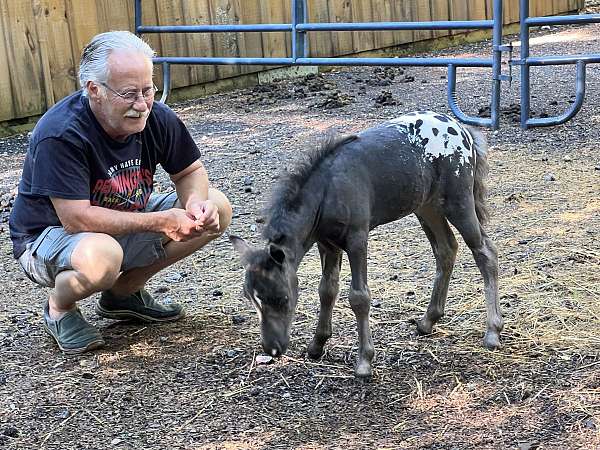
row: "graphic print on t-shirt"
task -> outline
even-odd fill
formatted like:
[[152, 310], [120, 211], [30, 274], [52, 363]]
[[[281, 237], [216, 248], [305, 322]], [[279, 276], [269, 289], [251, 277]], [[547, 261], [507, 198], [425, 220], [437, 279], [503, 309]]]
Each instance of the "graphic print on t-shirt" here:
[[148, 169], [142, 168], [140, 159], [132, 159], [110, 167], [107, 172], [108, 179], [98, 179], [92, 189], [91, 196], [91, 205], [98, 206], [117, 210], [134, 211], [143, 210], [152, 191], [153, 183], [153, 177], [152, 172]]

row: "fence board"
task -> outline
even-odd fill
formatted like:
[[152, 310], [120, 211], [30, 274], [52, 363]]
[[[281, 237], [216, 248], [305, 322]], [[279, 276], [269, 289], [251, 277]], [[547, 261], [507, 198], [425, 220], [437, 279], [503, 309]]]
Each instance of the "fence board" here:
[[[214, 56], [213, 47], [212, 34], [206, 33], [191, 33], [186, 35], [188, 42], [188, 56], [208, 57]], [[210, 24], [210, 9], [208, 0], [196, 0], [198, 1], [188, 2], [183, 12], [186, 24], [193, 25]], [[216, 66], [207, 65], [190, 65], [189, 69], [190, 83], [195, 84], [217, 80]]]
[[[239, 24], [239, 17], [237, 14], [237, 2], [234, 0], [211, 0], [211, 16], [213, 24]], [[239, 33], [216, 33], [213, 37], [215, 55], [226, 57], [235, 57], [240, 56]], [[218, 78], [228, 78], [240, 74], [240, 66], [227, 66], [219, 65], [217, 69]]]
[[[344, 0], [328, 0], [329, 19], [331, 23], [346, 23], [352, 21], [352, 9], [350, 1]], [[332, 33], [332, 39], [333, 55], [343, 55], [352, 53], [354, 48], [353, 37], [353, 33], [349, 32], [338, 32], [340, 31]]]
[[[371, 0], [364, 0], [366, 1], [356, 2], [352, 5], [352, 22], [372, 22], [374, 21], [373, 17], [372, 2]], [[364, 31], [366, 32], [353, 32], [353, 44], [354, 52], [361, 52], [375, 49], [374, 32]]]
[[[413, 0], [409, 3], [412, 14], [411, 19], [413, 21], [431, 21], [432, 13], [429, 2], [421, 0]], [[421, 31], [413, 31], [413, 38], [415, 41], [432, 39], [434, 36], [433, 32], [429, 30], [425, 30]]]
[[[429, 5], [430, 3], [431, 14], [432, 20], [437, 21], [448, 20], [449, 16], [449, 11], [448, 4], [447, 0], [430, 0]], [[449, 30], [437, 30], [433, 33], [435, 37], [447, 36], [449, 34]]]
[[71, 31], [70, 35], [71, 41], [72, 54], [76, 55], [80, 55], [81, 51], [94, 35], [108, 30], [101, 28], [98, 18], [98, 13], [95, 0], [66, 0], [68, 25]]
[[[328, 57], [333, 55], [333, 32], [310, 32], [308, 33], [310, 45], [310, 56], [317, 57]], [[310, 4], [309, 11], [309, 21], [317, 23], [326, 23], [330, 22], [329, 9], [328, 10], [327, 0], [315, 0]]]
[[[263, 57], [262, 44], [262, 38], [261, 33], [238, 33], [240, 55], [248, 57]], [[243, 7], [241, 3], [237, 4], [237, 9], [241, 23], [246, 24], [252, 24], [261, 23], [261, 19], [260, 0], [243, 0]], [[241, 66], [240, 68], [242, 73], [249, 73], [266, 69], [262, 66]]]
[[46, 30], [47, 34], [50, 69], [52, 78], [51, 81], [55, 101], [66, 96], [78, 88], [76, 64], [78, 66], [80, 55], [74, 55], [71, 45], [69, 24], [66, 17], [67, 13], [67, 9], [64, 0], [44, 0], [46, 9], [44, 13], [47, 24]]
[[[183, 14], [183, 9], [181, 0], [156, 0], [156, 7], [160, 14], [158, 14], [158, 25], [184, 25]], [[171, 34], [159, 34], [162, 48], [162, 56], [185, 56], [188, 52], [188, 48], [186, 40], [187, 34], [177, 33]], [[171, 68], [171, 85], [173, 88], [190, 85], [190, 78], [189, 67], [182, 65], [173, 65]]]
[[[16, 117], [15, 109], [13, 103], [13, 98], [12, 93], [13, 89], [8, 64], [0, 64], [0, 93], [5, 94], [0, 96], [0, 120], [8, 120]], [[4, 19], [7, 15], [5, 8], [6, 5], [4, 1], [0, 1], [0, 61], [4, 61], [8, 62], [8, 55], [4, 37], [6, 34]]]
[[[262, 33], [262, 52], [265, 57], [283, 57], [287, 56], [287, 49], [285, 35], [288, 33], [278, 32]], [[289, 18], [284, 17], [283, 4], [282, 0], [261, 0], [259, 14], [260, 23], [288, 23]]]
[[4, 37], [6, 44], [7, 56], [6, 63], [9, 67], [12, 89], [13, 104], [16, 117], [25, 117], [41, 113], [44, 109], [45, 104], [43, 90], [41, 83], [41, 71], [39, 50], [35, 28], [31, 2], [22, 0], [18, 1], [2, 0]]

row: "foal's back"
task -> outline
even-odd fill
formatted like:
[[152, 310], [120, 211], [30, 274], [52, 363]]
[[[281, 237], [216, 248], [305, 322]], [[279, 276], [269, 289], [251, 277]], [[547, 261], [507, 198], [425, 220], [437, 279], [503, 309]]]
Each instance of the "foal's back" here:
[[448, 195], [472, 195], [476, 156], [471, 132], [451, 118], [443, 114], [427, 111], [421, 111], [406, 114], [360, 133], [356, 139], [344, 144], [335, 155], [329, 167], [330, 181], [327, 188], [322, 220], [326, 222], [342, 220], [347, 225], [361, 226], [367, 225], [370, 230], [378, 225], [392, 221], [414, 212], [424, 204], [432, 202], [442, 203]]

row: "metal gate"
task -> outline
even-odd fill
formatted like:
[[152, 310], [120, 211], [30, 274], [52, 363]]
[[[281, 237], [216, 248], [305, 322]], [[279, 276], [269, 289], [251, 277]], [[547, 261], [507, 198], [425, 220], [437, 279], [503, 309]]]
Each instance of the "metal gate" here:
[[[168, 26], [152, 26], [142, 25], [142, 0], [135, 0], [135, 34], [156, 33], [211, 33], [234, 32], [291, 32], [292, 57], [279, 58], [259, 57], [254, 58], [236, 57], [155, 57], [153, 63], [163, 65], [163, 94], [160, 101], [165, 103], [170, 91], [170, 64], [294, 66], [414, 66], [447, 67], [448, 73], [447, 97], [449, 106], [454, 115], [464, 123], [499, 129], [501, 81], [511, 81], [511, 77], [501, 73], [502, 52], [511, 52], [512, 47], [502, 44], [502, 25], [503, 9], [502, 0], [493, 0], [493, 20], [406, 22], [330, 23], [308, 23], [307, 0], [291, 0], [291, 24], [188, 25]], [[521, 128], [562, 124], [576, 115], [583, 103], [585, 92], [585, 76], [587, 63], [600, 63], [600, 54], [589, 55], [529, 57], [529, 31], [531, 27], [550, 25], [600, 23], [600, 14], [555, 16], [545, 17], [529, 17], [529, 0], [520, 0], [520, 29], [521, 51], [518, 59], [509, 59], [509, 64], [520, 66]], [[492, 29], [492, 53], [490, 58], [467, 58], [401, 57], [397, 58], [381, 57], [372, 58], [352, 57], [313, 58], [308, 56], [308, 41], [310, 32], [321, 31], [381, 31], [404, 30], [458, 30]], [[576, 64], [576, 99], [569, 109], [559, 116], [542, 118], [530, 118], [530, 67], [535, 66]], [[457, 67], [490, 67], [492, 71], [492, 83], [490, 104], [491, 118], [468, 116], [458, 106], [456, 92]]]

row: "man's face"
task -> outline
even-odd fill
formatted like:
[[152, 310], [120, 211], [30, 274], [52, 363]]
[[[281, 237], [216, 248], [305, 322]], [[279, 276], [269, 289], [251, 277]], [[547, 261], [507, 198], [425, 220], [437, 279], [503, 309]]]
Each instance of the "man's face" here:
[[[90, 81], [87, 86], [92, 110], [100, 123], [109, 136], [121, 142], [131, 135], [140, 132], [144, 129], [149, 114], [153, 104], [154, 97], [144, 98], [142, 92], [151, 91], [153, 86], [152, 75], [152, 65], [151, 60], [141, 53], [128, 51], [114, 51], [108, 58], [109, 75], [106, 83], [98, 83]], [[133, 92], [138, 94], [134, 101], [122, 98], [119, 94], [126, 95]]]

